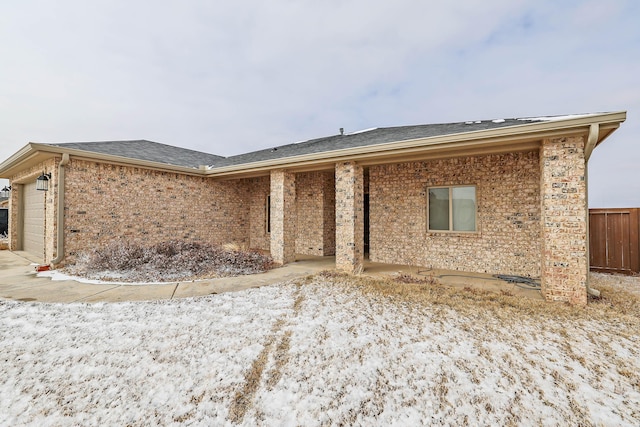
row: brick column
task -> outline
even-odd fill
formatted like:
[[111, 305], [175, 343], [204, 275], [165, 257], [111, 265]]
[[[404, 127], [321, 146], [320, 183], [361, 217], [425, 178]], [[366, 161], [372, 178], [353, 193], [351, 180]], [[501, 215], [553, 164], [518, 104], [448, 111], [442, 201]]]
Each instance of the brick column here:
[[270, 233], [270, 245], [271, 255], [275, 263], [280, 265], [295, 261], [296, 223], [296, 199], [295, 174], [285, 171], [279, 170], [271, 172], [270, 187], [271, 214], [270, 219], [271, 228]]
[[582, 305], [587, 304], [588, 257], [587, 248], [588, 241], [587, 230], [588, 207], [587, 207], [585, 174], [586, 166], [584, 155], [584, 140], [581, 136], [544, 139], [540, 150], [541, 173], [541, 229], [542, 251], [541, 264], [542, 294], [546, 300], [567, 302]]
[[336, 164], [335, 194], [336, 232], [336, 269], [350, 273], [357, 273], [362, 271], [363, 265], [364, 243], [364, 217], [363, 202], [364, 198], [363, 181], [363, 168], [353, 162], [343, 162]]

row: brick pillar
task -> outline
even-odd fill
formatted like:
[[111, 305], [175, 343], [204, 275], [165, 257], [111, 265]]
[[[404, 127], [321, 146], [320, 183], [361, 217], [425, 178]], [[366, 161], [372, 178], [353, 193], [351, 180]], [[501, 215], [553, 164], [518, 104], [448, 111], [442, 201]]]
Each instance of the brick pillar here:
[[574, 304], [583, 305], [587, 303], [588, 257], [587, 246], [588, 242], [587, 225], [588, 212], [585, 181], [586, 165], [584, 154], [584, 140], [581, 136], [544, 139], [540, 150], [541, 173], [541, 213], [542, 251], [541, 264], [542, 294], [546, 300], [567, 302]]
[[9, 218], [8, 230], [9, 244], [9, 249], [13, 251], [21, 250], [23, 230], [22, 231], [23, 226], [21, 221], [23, 215], [20, 208], [20, 202], [22, 197], [24, 197], [23, 185], [17, 184], [11, 181], [10, 182], [12, 189], [9, 198], [9, 208], [8, 212]]
[[280, 265], [295, 261], [296, 225], [296, 199], [295, 174], [285, 171], [279, 170], [271, 172], [270, 188], [271, 214], [270, 222], [271, 226], [270, 235], [270, 245], [271, 255], [275, 263]]
[[363, 168], [353, 162], [342, 162], [335, 165], [335, 202], [336, 224], [336, 269], [350, 273], [357, 273], [362, 271], [363, 265], [364, 243], [364, 217], [363, 202], [364, 198], [363, 181]]

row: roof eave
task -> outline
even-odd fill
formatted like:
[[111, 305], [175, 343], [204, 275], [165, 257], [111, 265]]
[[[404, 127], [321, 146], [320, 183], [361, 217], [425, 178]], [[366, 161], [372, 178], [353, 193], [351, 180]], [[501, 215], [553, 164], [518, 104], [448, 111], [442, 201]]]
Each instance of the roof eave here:
[[68, 154], [75, 158], [94, 161], [105, 162], [121, 165], [140, 167], [168, 172], [175, 172], [192, 175], [202, 175], [202, 169], [168, 164], [164, 163], [143, 160], [76, 149], [31, 142], [0, 165], [0, 177], [5, 178], [9, 178], [14, 175], [17, 170], [24, 169], [25, 165], [31, 158], [33, 163], [37, 163], [43, 160], [57, 155]]
[[349, 148], [261, 161], [210, 169], [193, 168], [106, 154], [31, 142], [0, 165], [0, 177], [9, 178], [27, 165], [36, 164], [47, 158], [66, 153], [73, 157], [110, 163], [199, 176], [222, 177], [246, 176], [266, 173], [266, 171], [277, 168], [298, 168], [327, 167], [332, 163], [349, 160], [359, 161], [365, 164], [387, 162], [391, 159], [398, 161], [405, 156], [444, 156], [447, 152], [458, 155], [477, 152], [522, 151], [536, 148], [533, 142], [548, 137], [579, 133], [588, 134], [591, 124], [598, 124], [600, 130], [596, 147], [626, 120], [626, 112], [621, 112], [594, 114], [548, 121], [537, 122], [491, 129], [444, 135]]
[[544, 121], [484, 130], [458, 133], [379, 144], [274, 159], [210, 169], [205, 174], [214, 177], [229, 177], [235, 175], [257, 174], [275, 168], [304, 167], [348, 160], [361, 161], [368, 163], [375, 163], [377, 158], [388, 156], [400, 157], [404, 153], [431, 152], [447, 150], [457, 151], [462, 147], [476, 147], [483, 146], [487, 152], [491, 152], [491, 145], [502, 145], [502, 150], [506, 150], [505, 140], [511, 140], [519, 146], [511, 147], [516, 151], [534, 149], [530, 142], [556, 136], [579, 133], [587, 133], [592, 123], [597, 123], [601, 130], [601, 136], [596, 145], [608, 136], [626, 120], [626, 111], [610, 113], [595, 114], [556, 120]]
[[33, 148], [34, 143], [28, 143], [10, 157], [0, 164], [0, 178], [9, 178], [14, 175], [13, 171], [18, 168], [22, 169], [21, 165], [33, 158], [37, 154], [37, 150]]

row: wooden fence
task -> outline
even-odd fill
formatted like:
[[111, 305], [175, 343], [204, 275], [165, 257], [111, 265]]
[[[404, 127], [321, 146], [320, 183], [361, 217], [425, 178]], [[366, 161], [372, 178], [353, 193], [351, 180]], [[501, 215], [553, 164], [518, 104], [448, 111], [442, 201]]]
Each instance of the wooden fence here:
[[627, 209], [589, 209], [589, 242], [590, 266], [591, 270], [605, 272], [612, 272], [628, 274], [640, 273], [640, 208], [631, 208]]

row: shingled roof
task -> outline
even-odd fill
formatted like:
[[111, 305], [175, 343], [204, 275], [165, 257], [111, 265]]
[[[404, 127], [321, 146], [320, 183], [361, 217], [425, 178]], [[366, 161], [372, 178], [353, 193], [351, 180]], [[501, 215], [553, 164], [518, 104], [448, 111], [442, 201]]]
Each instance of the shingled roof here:
[[123, 157], [128, 158], [163, 163], [171, 165], [197, 168], [201, 165], [205, 165], [214, 163], [224, 158], [220, 156], [145, 140], [132, 140], [128, 141], [112, 141], [90, 142], [64, 143], [49, 143], [44, 145], [68, 148]]
[[375, 145], [394, 142], [445, 135], [459, 134], [469, 132], [521, 125], [555, 119], [552, 117], [541, 117], [529, 119], [510, 119], [482, 120], [452, 123], [403, 126], [371, 129], [342, 135], [341, 134], [290, 144], [228, 157], [217, 159], [209, 166], [213, 169], [220, 167], [237, 165], [301, 155], [325, 152], [342, 149]]
[[[397, 159], [405, 153], [397, 150], [413, 150], [416, 144], [429, 148], [442, 146], [446, 148], [453, 146], [451, 142], [478, 140], [493, 134], [507, 135], [554, 129], [563, 129], [563, 126], [589, 126], [592, 120], [600, 121], [607, 120], [607, 129], [600, 127], [599, 139], [595, 141], [596, 145], [619, 126], [620, 120], [625, 121], [625, 112], [614, 113], [597, 113], [562, 116], [549, 116], [526, 118], [468, 121], [463, 122], [374, 128], [356, 132], [328, 136], [227, 157], [206, 153], [145, 140], [53, 143], [44, 144], [32, 143], [0, 165], [0, 172], [10, 175], [9, 171], [25, 159], [37, 160], [29, 155], [31, 150], [40, 150], [42, 156], [56, 152], [54, 148], [70, 150], [70, 154], [79, 155], [78, 151], [128, 159], [131, 164], [137, 161], [167, 165], [169, 169], [178, 168], [199, 169], [203, 164], [209, 167], [203, 173], [219, 176], [237, 175], [267, 170], [272, 167], [292, 164], [298, 161], [331, 163], [334, 158], [357, 155], [370, 159], [391, 153]], [[555, 126], [545, 124], [554, 121], [562, 122]]]

